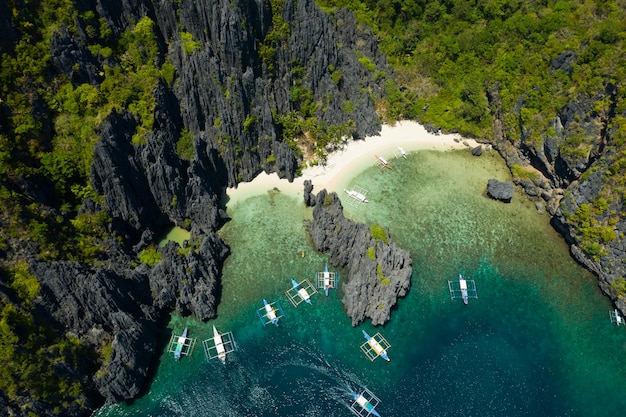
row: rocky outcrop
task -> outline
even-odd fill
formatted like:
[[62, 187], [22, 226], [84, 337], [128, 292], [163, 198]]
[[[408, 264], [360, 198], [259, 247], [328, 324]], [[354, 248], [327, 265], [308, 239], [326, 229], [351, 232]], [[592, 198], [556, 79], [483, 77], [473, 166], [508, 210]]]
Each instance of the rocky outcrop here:
[[[623, 260], [626, 255], [626, 222], [621, 215], [615, 214], [624, 212], [623, 198], [607, 197], [607, 190], [620, 185], [612, 184], [610, 178], [615, 175], [615, 158], [621, 151], [621, 145], [613, 139], [621, 136], [616, 119], [626, 114], [617, 114], [617, 87], [609, 82], [593, 95], [580, 95], [557, 111], [552, 122], [541, 132], [540, 139], [529, 137], [532, 127], [524, 123], [523, 118], [519, 117], [525, 104], [525, 97], [520, 98], [511, 115], [519, 124], [505, 129], [504, 112], [499, 95], [499, 87], [496, 83], [488, 88], [487, 94], [494, 116], [494, 146], [505, 159], [515, 176], [514, 182], [522, 187], [529, 196], [543, 200], [546, 204], [546, 211], [552, 216], [551, 223], [565, 238], [575, 259], [598, 277], [600, 289], [612, 299], [616, 306], [626, 313], [626, 299], [620, 299], [612, 283], [626, 275], [626, 269]], [[580, 209], [590, 209], [595, 228], [604, 229], [604, 237], [591, 240], [573, 215]], [[561, 71], [569, 77], [578, 55], [567, 50], [553, 61], [549, 71]], [[574, 151], [567, 141], [578, 141]], [[594, 205], [600, 200], [606, 202], [606, 207]], [[510, 134], [511, 129], [517, 133]]]
[[156, 322], [159, 318], [159, 311], [152, 306], [147, 275], [140, 272], [103, 268], [89, 269], [82, 264], [67, 262], [58, 262], [48, 263], [38, 262], [32, 264], [31, 271], [39, 280], [41, 288], [38, 306], [49, 312], [57, 325], [74, 335], [98, 351], [107, 344], [111, 344], [112, 352], [110, 357], [94, 377], [94, 384], [108, 401], [115, 402], [135, 397], [139, 392], [147, 375], [157, 347], [157, 329]]
[[155, 306], [169, 310], [174, 310], [183, 315], [191, 314], [201, 320], [207, 320], [215, 317], [220, 294], [218, 277], [220, 276], [223, 263], [229, 253], [229, 249], [220, 238], [213, 234], [203, 236], [193, 233], [192, 241], [186, 241], [182, 249], [175, 242], [169, 242], [161, 251], [163, 259], [148, 272], [150, 287]]
[[507, 203], [510, 203], [514, 193], [514, 186], [512, 182], [508, 181], [501, 181], [494, 179], [489, 179], [487, 187], [487, 194], [490, 198]]
[[410, 288], [412, 272], [412, 260], [408, 251], [400, 248], [391, 240], [387, 231], [381, 228], [375, 229], [369, 225], [354, 222], [344, 217], [341, 203], [337, 194], [322, 190], [315, 196], [312, 222], [309, 227], [312, 239], [318, 251], [329, 252], [329, 261], [334, 267], [348, 268], [348, 278], [342, 281], [341, 288], [343, 292], [342, 301], [354, 327], [367, 318], [372, 320], [372, 325], [381, 325], [389, 320], [391, 312], [399, 297], [404, 297]]

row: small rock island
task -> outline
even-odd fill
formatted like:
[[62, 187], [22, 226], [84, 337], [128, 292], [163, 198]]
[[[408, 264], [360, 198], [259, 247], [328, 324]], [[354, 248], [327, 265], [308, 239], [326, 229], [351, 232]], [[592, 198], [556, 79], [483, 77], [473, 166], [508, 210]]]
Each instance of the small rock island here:
[[348, 269], [348, 278], [342, 282], [343, 297], [342, 301], [354, 327], [369, 317], [374, 325], [382, 325], [390, 319], [391, 310], [399, 298], [406, 296], [411, 285], [412, 261], [409, 251], [399, 247], [391, 240], [388, 231], [379, 226], [358, 223], [344, 217], [342, 204], [336, 193], [329, 193], [324, 189], [316, 195], [312, 194], [313, 185], [308, 179], [305, 183], [304, 199], [306, 206], [313, 206], [313, 219], [309, 226], [310, 235], [318, 251], [330, 253], [329, 262], [335, 267], [344, 267]]

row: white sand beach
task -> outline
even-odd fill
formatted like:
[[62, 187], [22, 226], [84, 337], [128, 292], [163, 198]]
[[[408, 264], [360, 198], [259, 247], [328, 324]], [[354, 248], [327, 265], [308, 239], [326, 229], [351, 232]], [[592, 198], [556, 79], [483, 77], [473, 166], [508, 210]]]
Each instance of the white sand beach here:
[[377, 164], [376, 155], [379, 155], [390, 161], [393, 170], [393, 160], [401, 156], [400, 147], [407, 153], [418, 150], [432, 149], [444, 151], [478, 146], [476, 140], [463, 138], [455, 134], [431, 134], [421, 125], [413, 121], [402, 121], [393, 126], [389, 125], [383, 125], [379, 136], [368, 137], [364, 140], [350, 141], [339, 151], [335, 151], [328, 156], [326, 164], [305, 168], [301, 176], [294, 179], [292, 183], [280, 178], [274, 173], [270, 174], [262, 173], [249, 183], [240, 183], [237, 188], [228, 188], [227, 193], [230, 205], [253, 196], [263, 194], [272, 189], [276, 188], [283, 192], [295, 195], [303, 194], [304, 181], [308, 179], [312, 181], [315, 193], [325, 188], [329, 191], [340, 193], [350, 180], [361, 171]]

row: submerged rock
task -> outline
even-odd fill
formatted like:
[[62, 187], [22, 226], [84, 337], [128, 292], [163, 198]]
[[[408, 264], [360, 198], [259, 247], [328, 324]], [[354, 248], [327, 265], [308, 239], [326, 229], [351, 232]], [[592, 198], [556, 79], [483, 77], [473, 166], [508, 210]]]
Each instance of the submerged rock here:
[[412, 260], [408, 251], [397, 246], [389, 236], [388, 231], [379, 227], [355, 222], [344, 217], [342, 204], [336, 193], [328, 193], [325, 189], [316, 194], [310, 233], [317, 250], [330, 253], [329, 262], [336, 267], [345, 267], [349, 270], [347, 279], [342, 281], [343, 296], [342, 300], [347, 313], [352, 320], [352, 325], [356, 326], [367, 318], [371, 318], [373, 326], [383, 324], [389, 320], [392, 308], [397, 302], [398, 298], [406, 295], [410, 287], [412, 271]]

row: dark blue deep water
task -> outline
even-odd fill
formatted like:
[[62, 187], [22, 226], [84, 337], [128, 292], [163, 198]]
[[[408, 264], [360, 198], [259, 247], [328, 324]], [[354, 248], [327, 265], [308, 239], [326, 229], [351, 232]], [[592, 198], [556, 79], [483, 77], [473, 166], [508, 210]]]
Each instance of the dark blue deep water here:
[[[194, 354], [177, 362], [164, 350], [156, 376], [146, 394], [132, 403], [106, 407], [97, 412], [98, 416], [350, 416], [348, 391], [369, 388], [381, 401], [377, 408], [381, 416], [621, 416], [626, 411], [626, 329], [613, 326], [608, 317], [610, 302], [601, 294], [594, 277], [571, 260], [566, 245], [548, 224], [548, 216], [538, 214], [534, 204], [518, 192], [510, 205], [496, 202], [484, 196], [488, 178], [509, 179], [505, 165], [491, 152], [477, 159], [463, 151], [445, 152], [421, 151], [410, 154], [408, 159], [395, 161], [393, 170], [383, 171], [373, 168], [355, 174], [351, 184], [366, 186], [371, 203], [358, 209], [346, 207], [346, 215], [355, 220], [387, 226], [394, 241], [411, 251], [415, 266], [410, 294], [399, 302], [388, 325], [374, 328], [367, 322], [354, 329], [342, 308], [340, 293], [313, 295], [312, 304], [294, 308], [285, 297], [291, 277], [314, 281], [315, 273], [323, 268], [328, 256], [314, 252], [303, 224], [312, 212], [303, 206], [301, 197], [274, 190], [227, 206], [232, 219], [221, 232], [233, 251], [224, 269], [222, 302], [216, 320], [204, 324], [189, 318], [174, 317], [168, 326], [176, 333], [189, 326], [190, 336], [199, 338]], [[227, 364], [206, 361], [200, 342], [212, 336], [212, 325], [223, 331], [232, 331], [240, 349], [227, 358]], [[389, 342], [391, 362], [369, 361], [358, 347], [364, 342], [360, 329], [373, 333], [381, 332]], [[479, 298], [466, 305], [449, 297], [447, 283], [460, 273], [476, 282]], [[285, 313], [279, 327], [261, 325], [256, 313], [264, 298], [279, 301]]]

